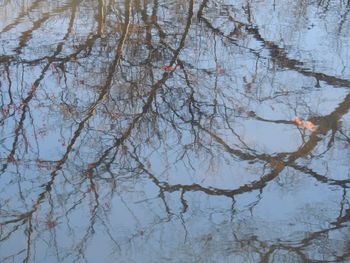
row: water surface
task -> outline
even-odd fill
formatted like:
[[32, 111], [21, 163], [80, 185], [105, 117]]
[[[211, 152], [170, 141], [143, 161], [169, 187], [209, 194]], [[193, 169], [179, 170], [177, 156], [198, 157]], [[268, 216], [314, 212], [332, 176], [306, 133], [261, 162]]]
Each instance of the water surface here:
[[60, 0], [54, 1], [32, 0], [3, 1], [0, 7], [0, 262], [271, 262], [350, 262], [350, 197], [348, 191], [350, 184], [350, 60], [350, 24], [348, 19], [350, 8], [348, 1], [187, 0], [125, 0]]

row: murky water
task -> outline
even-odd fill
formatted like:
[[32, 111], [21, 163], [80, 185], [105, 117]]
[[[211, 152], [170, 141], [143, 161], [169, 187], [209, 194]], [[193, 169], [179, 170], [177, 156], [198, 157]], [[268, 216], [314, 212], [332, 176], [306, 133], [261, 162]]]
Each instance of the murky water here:
[[98, 0], [68, 0], [62, 1], [26, 0], [2, 1], [0, 5], [0, 144], [0, 262], [290, 262], [350, 262], [350, 113], [350, 4], [346, 1], [202, 0], [132, 0], [128, 1]]

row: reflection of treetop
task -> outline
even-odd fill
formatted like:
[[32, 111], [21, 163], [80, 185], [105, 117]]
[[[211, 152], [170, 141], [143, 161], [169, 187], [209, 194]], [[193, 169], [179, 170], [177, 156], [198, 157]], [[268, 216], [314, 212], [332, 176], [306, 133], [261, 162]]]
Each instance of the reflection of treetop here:
[[[238, 260], [250, 258], [259, 261], [293, 262], [296, 258], [302, 262], [324, 259], [336, 261], [348, 260], [349, 255], [347, 244], [333, 245], [331, 236], [345, 236], [349, 216], [347, 159], [350, 136], [347, 127], [350, 106], [348, 56], [349, 37], [348, 4], [328, 1], [283, 1], [273, 4], [266, 1], [223, 4], [219, 1], [107, 1], [33, 1], [0, 3], [0, 25], [1, 149], [0, 240], [5, 246], [21, 237], [26, 239], [26, 246], [5, 255], [2, 259], [32, 261], [35, 248], [53, 243], [59, 261], [74, 259], [79, 263], [88, 253], [88, 247], [96, 235], [95, 228], [102, 228], [108, 234], [104, 237], [114, 246], [113, 251], [122, 250], [146, 236], [153, 241], [163, 234], [162, 227], [181, 219], [177, 231], [181, 234], [173, 240], [183, 250], [181, 238], [188, 239], [192, 250], [209, 251], [212, 243]], [[292, 191], [307, 196], [307, 190], [318, 196], [322, 191], [330, 192], [321, 216], [317, 217], [314, 210], [307, 208], [310, 200], [301, 199], [294, 213], [282, 222], [287, 225], [298, 224], [290, 239], [282, 235], [285, 229], [273, 227], [280, 219], [272, 213], [268, 219], [255, 213], [266, 206], [264, 200], [290, 182], [295, 186], [282, 193], [287, 196]], [[196, 221], [208, 219], [204, 231], [217, 231], [217, 235], [205, 232], [188, 234]], [[110, 216], [126, 228], [124, 233], [118, 233], [109, 222]], [[129, 215], [124, 221], [113, 216], [113, 206]], [[56, 229], [65, 230], [73, 239], [64, 244]], [[254, 224], [268, 226], [271, 234], [254, 228]], [[219, 197], [224, 199], [225, 209], [214, 202]], [[297, 217], [301, 210], [305, 218]], [[235, 245], [227, 247], [227, 240]]]

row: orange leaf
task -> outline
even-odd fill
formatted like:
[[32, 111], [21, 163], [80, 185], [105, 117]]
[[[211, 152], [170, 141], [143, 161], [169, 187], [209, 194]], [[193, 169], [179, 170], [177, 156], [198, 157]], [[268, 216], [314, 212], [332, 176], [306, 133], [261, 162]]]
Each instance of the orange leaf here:
[[292, 121], [298, 126], [302, 125], [302, 122], [300, 118], [299, 117], [295, 117], [295, 119], [294, 117]]
[[176, 69], [176, 67], [172, 66], [168, 66], [166, 65], [162, 67], [161, 70], [166, 72], [170, 72]]
[[311, 121], [304, 121], [299, 118], [300, 117], [294, 117], [292, 121], [299, 127], [297, 128], [308, 130], [312, 132], [316, 131], [317, 128], [316, 127]]
[[309, 130], [313, 132], [314, 131], [316, 131], [316, 127], [313, 123], [309, 121], [305, 121], [304, 124], [305, 129]]

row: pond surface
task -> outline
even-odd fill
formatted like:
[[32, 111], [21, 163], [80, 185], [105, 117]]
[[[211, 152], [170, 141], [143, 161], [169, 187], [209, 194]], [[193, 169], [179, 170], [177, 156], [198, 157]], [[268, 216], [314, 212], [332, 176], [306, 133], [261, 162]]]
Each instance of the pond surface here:
[[349, 1], [299, 0], [295, 1], [245, 0], [142, 0], [119, 1], [107, 0], [63, 0], [55, 1], [33, 0], [0, 0], [0, 262], [278, 262], [350, 262], [350, 50]]

